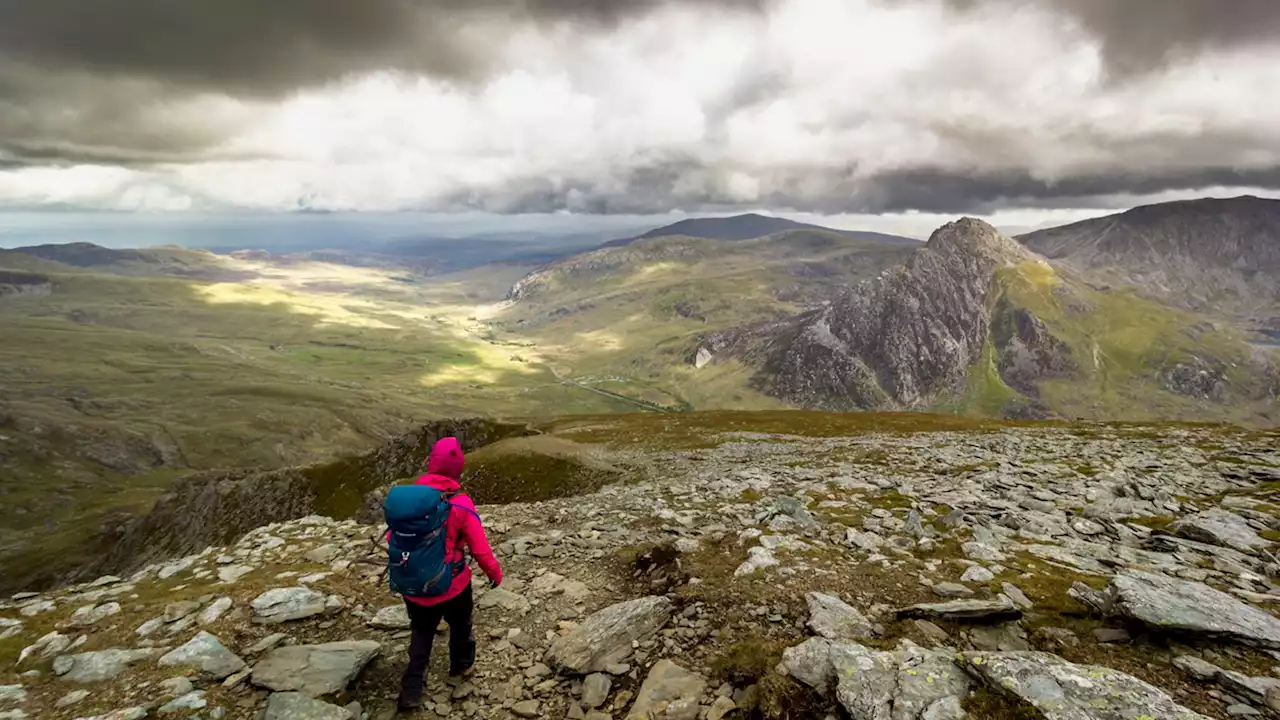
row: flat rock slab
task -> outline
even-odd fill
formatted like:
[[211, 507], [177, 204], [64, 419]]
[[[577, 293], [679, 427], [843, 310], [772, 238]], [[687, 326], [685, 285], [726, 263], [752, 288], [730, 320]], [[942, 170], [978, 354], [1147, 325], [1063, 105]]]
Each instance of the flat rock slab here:
[[370, 661], [380, 653], [381, 645], [374, 641], [346, 641], [315, 645], [289, 646], [272, 650], [253, 668], [251, 683], [278, 692], [295, 692], [314, 698], [340, 694]]
[[221, 680], [245, 668], [246, 664], [243, 660], [225, 647], [217, 637], [207, 632], [201, 631], [187, 643], [162, 656], [158, 661], [161, 666], [174, 667], [190, 666], [198, 668], [202, 673], [216, 680]]
[[151, 658], [158, 653], [157, 649], [143, 648], [145, 649], [111, 649], [82, 653], [70, 656], [63, 656], [70, 665], [69, 669], [60, 675], [64, 680], [77, 683], [93, 683], [112, 679], [124, 672], [130, 666]]
[[1221, 509], [1215, 508], [1185, 517], [1170, 524], [1167, 528], [1170, 533], [1192, 540], [1231, 548], [1243, 552], [1250, 553], [1262, 548], [1269, 547], [1271, 543], [1258, 535], [1244, 518]]
[[970, 652], [961, 654], [965, 670], [988, 685], [1034, 708], [1047, 720], [1134, 720], [1138, 718], [1158, 718], [1162, 720], [1210, 720], [1178, 704], [1163, 691], [1136, 678], [1106, 667], [1073, 664], [1055, 655], [1039, 652], [993, 653]]
[[1106, 592], [1098, 593], [1080, 584], [1073, 588], [1070, 595], [1105, 615], [1131, 618], [1156, 629], [1201, 633], [1269, 649], [1280, 649], [1280, 620], [1256, 607], [1203, 584], [1135, 570], [1127, 570], [1113, 578]]
[[531, 610], [531, 604], [524, 596], [501, 588], [495, 588], [482, 595], [476, 602], [476, 606], [481, 609], [499, 608], [505, 611], [512, 612], [523, 615]]
[[641, 687], [627, 716], [627, 720], [648, 720], [652, 718], [697, 717], [699, 710], [699, 702], [706, 685], [706, 679], [683, 668], [669, 660], [663, 659], [654, 665]]
[[817, 635], [832, 640], [852, 640], [869, 637], [875, 634], [870, 622], [856, 609], [834, 596], [816, 592], [811, 592], [806, 595], [809, 611], [808, 627]]
[[305, 587], [272, 589], [255, 598], [251, 604], [255, 614], [255, 622], [271, 624], [307, 618], [324, 613], [326, 609], [326, 597], [320, 593]]
[[896, 610], [895, 613], [898, 618], [913, 618], [932, 619], [936, 618], [961, 620], [968, 619], [992, 620], [997, 619], [1016, 619], [1021, 617], [1022, 613], [1009, 598], [1002, 595], [993, 600], [958, 600], [947, 602], [921, 604]]
[[547, 663], [560, 670], [582, 675], [605, 671], [608, 666], [620, 662], [631, 654], [633, 642], [643, 641], [656, 633], [670, 620], [673, 610], [671, 602], [663, 596], [650, 596], [613, 605], [596, 612], [578, 627], [555, 641], [546, 656]]
[[352, 720], [352, 714], [344, 708], [311, 698], [297, 692], [276, 692], [269, 697], [261, 720]]

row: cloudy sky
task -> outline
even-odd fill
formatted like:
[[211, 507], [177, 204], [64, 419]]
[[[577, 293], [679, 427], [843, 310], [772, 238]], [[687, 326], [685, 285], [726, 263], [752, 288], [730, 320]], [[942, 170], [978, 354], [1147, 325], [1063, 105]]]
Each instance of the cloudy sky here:
[[1272, 0], [363, 0], [44, 0], [0, 3], [0, 207], [202, 211], [322, 209], [330, 210], [637, 215], [760, 208], [844, 219], [996, 215], [1025, 226], [1153, 200], [1205, 195], [1280, 194], [1280, 3]]

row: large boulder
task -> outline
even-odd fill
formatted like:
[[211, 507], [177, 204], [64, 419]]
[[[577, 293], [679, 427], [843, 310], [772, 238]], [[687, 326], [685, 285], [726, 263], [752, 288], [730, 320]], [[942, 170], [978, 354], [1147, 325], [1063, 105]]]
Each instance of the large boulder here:
[[649, 720], [653, 718], [664, 718], [674, 720], [681, 718], [696, 719], [699, 711], [699, 702], [706, 685], [706, 680], [701, 676], [686, 670], [670, 660], [662, 659], [654, 665], [641, 687], [626, 720]]
[[339, 695], [371, 660], [379, 654], [381, 647], [376, 641], [346, 641], [315, 645], [289, 646], [273, 649], [252, 670], [251, 683], [278, 692], [295, 692], [314, 698]]
[[55, 671], [66, 681], [78, 683], [91, 683], [105, 681], [116, 677], [132, 665], [154, 657], [158, 651], [150, 648], [141, 649], [109, 649], [82, 653], [69, 656], [60, 656], [55, 659]]
[[251, 604], [255, 614], [254, 620], [259, 623], [272, 624], [301, 619], [324, 613], [326, 597], [320, 593], [305, 587], [273, 588], [254, 599]]
[[830, 640], [853, 640], [873, 636], [874, 632], [870, 622], [857, 610], [836, 597], [818, 592], [809, 592], [806, 597], [810, 615], [807, 625], [814, 633]]
[[187, 643], [162, 656], [158, 661], [161, 666], [192, 666], [216, 680], [221, 680], [245, 668], [246, 664], [243, 660], [225, 647], [217, 637], [207, 632], [201, 631]]
[[632, 653], [632, 643], [644, 640], [656, 633], [670, 620], [673, 610], [671, 602], [663, 596], [651, 596], [615, 604], [593, 614], [582, 625], [555, 641], [546, 656], [547, 663], [563, 671], [583, 675], [604, 671], [607, 666], [621, 661]]
[[1244, 518], [1218, 508], [1213, 508], [1178, 520], [1170, 524], [1166, 529], [1171, 533], [1192, 540], [1231, 548], [1243, 552], [1250, 553], [1262, 548], [1268, 547], [1271, 543], [1258, 535]]
[[1046, 720], [1132, 720], [1136, 718], [1159, 718], [1163, 720], [1210, 720], [1206, 717], [1177, 704], [1163, 691], [1143, 681], [1107, 667], [1076, 665], [1052, 654], [1040, 652], [1017, 652], [1013, 653], [963, 653], [963, 665], [968, 672], [994, 689], [1002, 692], [1033, 708]]
[[1113, 578], [1106, 592], [1099, 593], [1080, 583], [1076, 584], [1068, 594], [1106, 616], [1122, 616], [1160, 630], [1199, 633], [1228, 639], [1264, 648], [1280, 649], [1280, 620], [1253, 606], [1204, 584], [1136, 570], [1127, 570]]
[[311, 698], [297, 692], [276, 692], [269, 697], [260, 720], [352, 720], [352, 714], [344, 708]]

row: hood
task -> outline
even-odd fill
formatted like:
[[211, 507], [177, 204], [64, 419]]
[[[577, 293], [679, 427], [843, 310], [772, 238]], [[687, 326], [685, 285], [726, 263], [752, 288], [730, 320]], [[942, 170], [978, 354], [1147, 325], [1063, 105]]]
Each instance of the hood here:
[[442, 476], [456, 480], [460, 478], [464, 468], [465, 458], [460, 444], [455, 437], [445, 437], [436, 442], [429, 455], [427, 470], [429, 474]]

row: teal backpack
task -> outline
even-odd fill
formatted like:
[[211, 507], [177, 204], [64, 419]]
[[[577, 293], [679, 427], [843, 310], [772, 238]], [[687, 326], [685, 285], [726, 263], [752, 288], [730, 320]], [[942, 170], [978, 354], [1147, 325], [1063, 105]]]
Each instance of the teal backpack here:
[[448, 591], [456, 575], [466, 570], [465, 561], [450, 563], [446, 557], [446, 526], [452, 507], [448, 494], [427, 485], [403, 485], [392, 487], [383, 503], [384, 517], [389, 530], [388, 543], [388, 577], [391, 591], [406, 597], [430, 598], [442, 595]]

